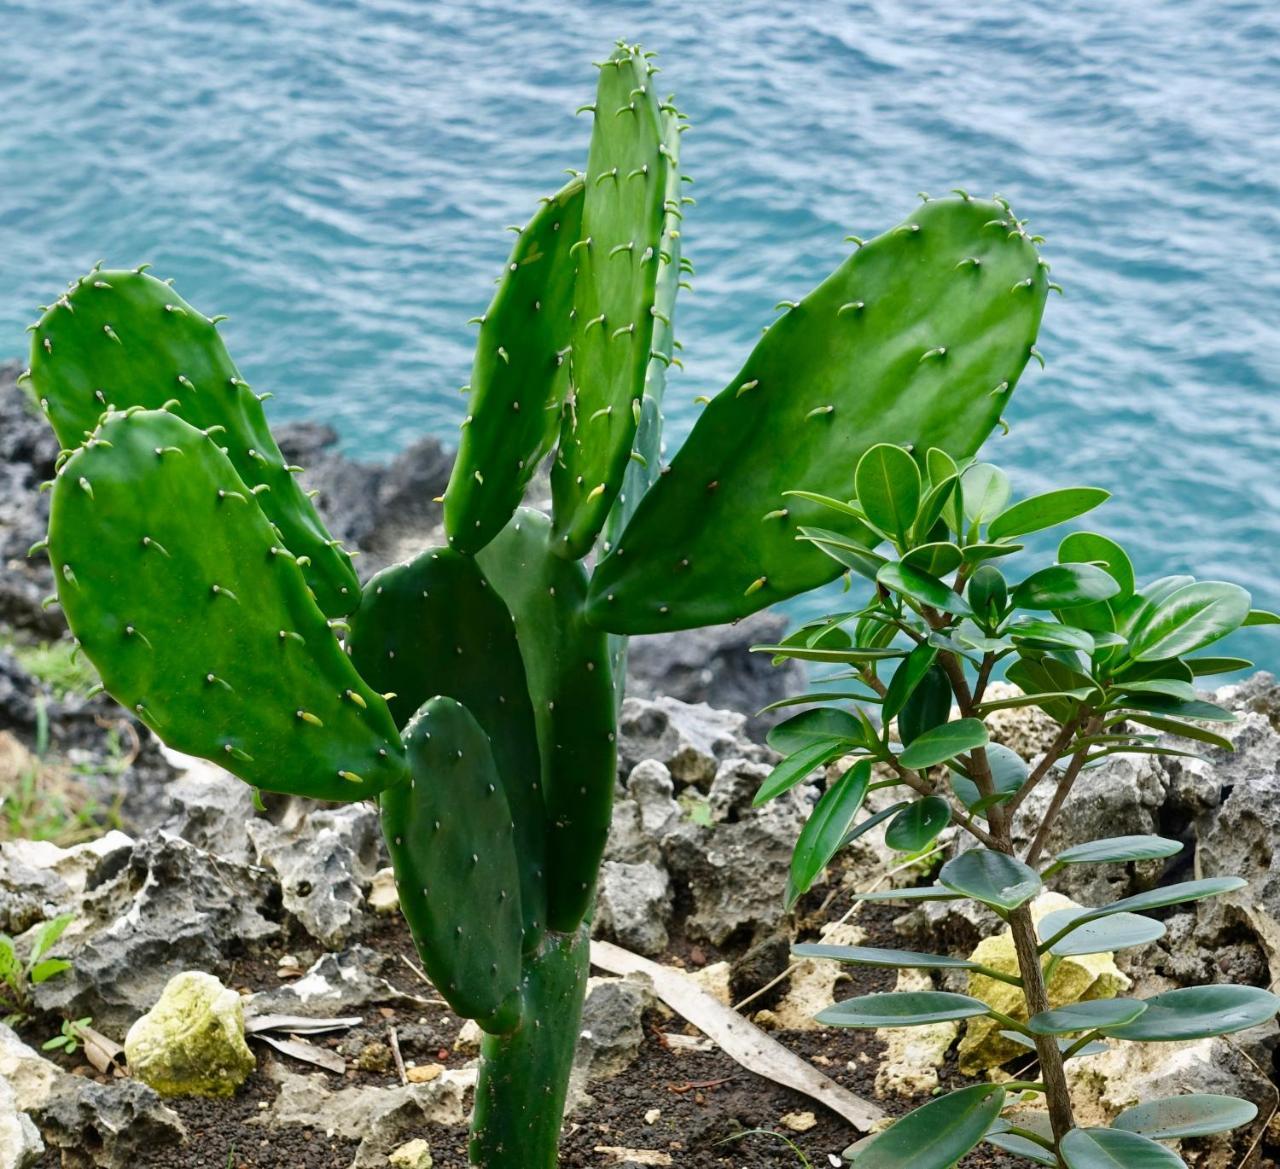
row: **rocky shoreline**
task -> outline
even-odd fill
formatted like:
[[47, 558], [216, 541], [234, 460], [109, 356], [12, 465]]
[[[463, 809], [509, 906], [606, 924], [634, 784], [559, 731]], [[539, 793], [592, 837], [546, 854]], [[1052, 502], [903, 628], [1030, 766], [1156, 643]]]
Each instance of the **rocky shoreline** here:
[[[45, 561], [25, 554], [43, 534], [56, 442], [13, 383], [17, 367], [0, 367], [0, 789], [10, 807], [35, 783], [22, 811], [33, 817], [64, 800], [62, 846], [0, 834], [0, 932], [20, 937], [61, 912], [73, 915], [59, 948], [73, 966], [35, 989], [30, 1017], [15, 1030], [0, 1025], [0, 1169], [212, 1166], [463, 1167], [465, 1097], [473, 1081], [474, 1032], [445, 1010], [420, 974], [395, 904], [374, 809], [361, 805], [332, 808], [269, 795], [260, 809], [247, 788], [213, 766], [171, 754], [105, 696], [92, 697], [69, 652]], [[851, 980], [829, 964], [789, 963], [793, 941], [816, 938], [957, 951], [999, 945], [998, 922], [939, 902], [912, 909], [855, 910], [849, 896], [880, 881], [909, 886], [927, 877], [924, 867], [904, 868], [870, 834], [841, 856], [822, 885], [786, 914], [783, 897], [793, 841], [827, 779], [820, 774], [758, 811], [750, 799], [775, 759], [752, 712], [803, 685], [803, 676], [747, 653], [749, 645], [778, 637], [782, 620], [763, 614], [726, 629], [634, 640], [619, 733], [619, 771], [612, 834], [601, 883], [596, 935], [685, 971], [841, 1084], [897, 1113], [944, 1085], [987, 1074], [982, 1037], [951, 1024], [930, 1034], [825, 1032], [811, 1018], [833, 998], [893, 988], [893, 975], [872, 971]], [[1280, 686], [1262, 673], [1216, 694], [1240, 719], [1225, 732], [1237, 748], [1200, 759], [1150, 756], [1110, 759], [1079, 786], [1060, 821], [1063, 838], [1158, 832], [1188, 846], [1171, 865], [1125, 865], [1057, 882], [1059, 892], [1092, 905], [1179, 875], [1243, 875], [1251, 886], [1230, 897], [1168, 912], [1165, 939], [1072, 976], [1136, 996], [1207, 980], [1276, 985], [1280, 969]], [[770, 1168], [795, 1163], [784, 1144], [742, 1132], [769, 1127], [795, 1142], [815, 1165], [835, 1163], [853, 1132], [819, 1105], [746, 1072], [662, 1004], [642, 977], [592, 979], [563, 1164]], [[163, 1100], [111, 1057], [97, 1070], [78, 1056], [37, 1051], [63, 1019], [85, 1018], [114, 1045], [157, 1003], [175, 974], [202, 970], [238, 993], [257, 1066], [232, 1100]], [[1275, 1065], [1280, 1036], [1274, 1023], [1238, 1037], [1111, 1053], [1081, 1064], [1077, 1087], [1099, 1122], [1136, 1099], [1177, 1090], [1236, 1092], [1259, 1104], [1259, 1123], [1235, 1137], [1185, 1143], [1181, 1154], [1194, 1169], [1272, 1166], [1280, 1149]], [[449, 475], [449, 452], [425, 438], [384, 467], [345, 459], [330, 428], [307, 423], [279, 428], [289, 460], [301, 463], [333, 533], [360, 552], [363, 575], [441, 538], [438, 497]], [[996, 736], [1030, 756], [1044, 730], [1031, 713], [1013, 711], [997, 721]], [[295, 1030], [253, 1032], [254, 1020], [284, 1015]], [[965, 1167], [1012, 1165], [987, 1150], [964, 1160]], [[343, 1027], [311, 1035], [304, 1019], [349, 1020]], [[307, 1045], [282, 1051], [270, 1038]]]

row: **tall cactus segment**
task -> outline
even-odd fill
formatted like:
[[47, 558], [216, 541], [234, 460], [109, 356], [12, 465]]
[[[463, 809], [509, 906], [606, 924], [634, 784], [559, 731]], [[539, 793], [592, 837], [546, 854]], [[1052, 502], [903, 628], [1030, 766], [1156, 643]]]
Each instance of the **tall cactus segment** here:
[[36, 395], [64, 448], [75, 449], [108, 407], [168, 408], [198, 429], [212, 428], [240, 478], [258, 493], [259, 507], [279, 530], [281, 541], [300, 561], [320, 608], [330, 617], [346, 615], [359, 603], [359, 584], [348, 555], [330, 535], [296, 480], [297, 467], [287, 466], [267, 425], [261, 402], [233, 365], [214, 322], [201, 315], [168, 285], [140, 270], [94, 270], [76, 282], [46, 311], [33, 329], [31, 376]]
[[429, 698], [442, 694], [464, 705], [491, 739], [493, 760], [515, 825], [514, 843], [519, 865], [526, 949], [535, 948], [547, 923], [547, 825], [538, 734], [513, 619], [498, 590], [491, 587], [475, 560], [448, 549], [429, 549], [410, 562], [387, 568], [367, 581], [360, 609], [351, 617], [348, 648], [354, 668], [375, 687], [395, 693], [389, 707], [402, 728]]
[[550, 523], [544, 514], [522, 507], [505, 530], [479, 555], [480, 566], [511, 612], [537, 723], [547, 821], [547, 918], [550, 929], [571, 933], [589, 913], [610, 824], [613, 790], [617, 774], [614, 694], [606, 636], [585, 622], [587, 578], [581, 566], [553, 554]]
[[532, 474], [557, 437], [562, 403], [569, 383], [569, 357], [576, 262], [571, 250], [580, 238], [584, 195], [584, 182], [579, 176], [546, 201], [518, 237], [490, 307], [478, 321], [480, 328], [470, 385], [470, 399], [452, 475], [443, 501], [450, 546], [469, 555], [478, 552], [503, 528], [520, 503]]
[[645, 376], [651, 357], [654, 327], [662, 310], [656, 304], [669, 174], [678, 164], [663, 123], [671, 116], [660, 109], [649, 59], [636, 48], [622, 46], [601, 66], [587, 172], [574, 299], [571, 387], [565, 401], [558, 453], [551, 472], [557, 554], [579, 559], [589, 553], [620, 491], [641, 411]]
[[392, 858], [401, 905], [432, 982], [459, 1015], [478, 1020], [491, 1033], [512, 1032], [521, 1023], [522, 921], [514, 826], [486, 732], [464, 706], [447, 697], [436, 697], [425, 703], [406, 728], [405, 737], [412, 778], [381, 796], [383, 830]]
[[49, 546], [61, 603], [84, 652], [96, 666], [107, 689], [173, 747], [218, 762], [257, 787], [323, 799], [350, 801], [376, 795], [406, 779], [404, 751], [385, 701], [357, 675], [312, 597], [298, 565], [215, 440], [170, 413], [137, 410], [109, 415], [59, 470], [52, 493]]
[[795, 540], [801, 525], [832, 527], [830, 509], [786, 492], [796, 489], [844, 500], [852, 493], [852, 470], [861, 454], [879, 442], [911, 444], [920, 455], [933, 446], [957, 456], [970, 456], [994, 428], [1032, 351], [1048, 288], [1047, 266], [1006, 205], [963, 197], [925, 202], [908, 221], [861, 247], [824, 282], [770, 326], [736, 379], [707, 406], [691, 435], [592, 578], [589, 614], [594, 623], [615, 632], [642, 633], [726, 622], [835, 578], [841, 568], [828, 556]]

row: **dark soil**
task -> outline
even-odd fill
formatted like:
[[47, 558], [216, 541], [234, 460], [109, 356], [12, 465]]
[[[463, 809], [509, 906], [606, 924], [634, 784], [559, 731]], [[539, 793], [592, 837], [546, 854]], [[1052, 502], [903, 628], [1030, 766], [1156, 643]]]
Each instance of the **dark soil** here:
[[[628, 1163], [611, 1149], [664, 1153], [681, 1169], [798, 1169], [797, 1154], [779, 1137], [749, 1130], [772, 1130], [798, 1146], [816, 1169], [827, 1169], [856, 1136], [847, 1123], [803, 1096], [747, 1072], [719, 1050], [692, 1051], [667, 1044], [670, 1034], [698, 1034], [681, 1019], [653, 1012], [646, 1020], [646, 1039], [637, 1060], [617, 1078], [591, 1086], [593, 1101], [567, 1123], [561, 1147], [563, 1169], [593, 1169]], [[357, 1143], [326, 1136], [323, 1116], [311, 1125], [269, 1129], [255, 1121], [269, 1108], [278, 1088], [268, 1068], [278, 1059], [293, 1073], [315, 1071], [255, 1044], [260, 1066], [232, 1100], [171, 1100], [189, 1133], [181, 1147], [158, 1148], [132, 1163], [140, 1169], [348, 1169]], [[463, 1066], [469, 1057], [452, 1050], [462, 1022], [444, 1007], [385, 1006], [364, 1010], [365, 1022], [348, 1033], [314, 1040], [347, 1055], [349, 1067], [343, 1076], [329, 1075], [330, 1085], [395, 1085], [399, 1078], [385, 1046], [394, 1026], [405, 1063]], [[851, 1091], [872, 1099], [882, 1046], [872, 1032], [780, 1031], [775, 1037]], [[400, 957], [417, 962], [409, 935], [398, 915], [388, 918], [365, 943], [398, 959], [385, 973], [396, 987], [427, 999], [435, 994]], [[279, 958], [288, 951], [306, 960], [304, 938], [259, 951], [236, 966], [225, 981], [239, 989], [258, 990], [280, 985]], [[429, 1126], [426, 1132], [437, 1169], [466, 1169], [466, 1135], [464, 1129]], [[892, 988], [892, 972], [865, 970], [841, 990], [841, 997]], [[709, 948], [676, 942], [669, 960], [694, 967], [722, 957]], [[981, 1150], [961, 1163], [964, 1169], [1014, 1169], [1017, 1161]], [[802, 1134], [782, 1124], [784, 1115], [809, 1112], [818, 1124]], [[892, 940], [887, 914], [862, 920], [883, 944]], [[47, 1033], [48, 1020], [27, 1027], [25, 1038], [34, 1044]], [[890, 1111], [900, 1112], [925, 1101], [882, 1101]], [[58, 1153], [51, 1151], [38, 1164], [38, 1169], [59, 1169]], [[943, 1069], [947, 1088], [963, 1084], [954, 1069]]]

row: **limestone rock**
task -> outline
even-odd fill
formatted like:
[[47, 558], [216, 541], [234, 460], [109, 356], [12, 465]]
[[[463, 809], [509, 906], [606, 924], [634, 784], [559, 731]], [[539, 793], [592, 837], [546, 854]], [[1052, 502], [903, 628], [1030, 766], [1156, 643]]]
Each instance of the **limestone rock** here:
[[399, 911], [400, 902], [393, 869], [388, 866], [379, 870], [374, 874], [366, 900], [370, 909], [379, 914], [390, 914]]
[[33, 1111], [33, 1116], [50, 1150], [57, 1150], [61, 1169], [128, 1169], [147, 1164], [156, 1149], [185, 1142], [187, 1132], [178, 1115], [161, 1101], [156, 1092], [136, 1079], [126, 1078], [100, 1084], [78, 1076], [64, 1075], [43, 1105]]
[[131, 1073], [163, 1096], [231, 1096], [256, 1067], [256, 1061], [245, 1040], [243, 1007], [239, 996], [211, 975], [195, 971], [180, 973], [170, 981], [157, 1004], [130, 1028], [124, 1044]]
[[421, 1138], [416, 1138], [392, 1151], [388, 1157], [389, 1164], [396, 1169], [431, 1169], [434, 1163], [428, 1142]]
[[688, 704], [667, 696], [651, 701], [632, 697], [624, 700], [619, 721], [619, 763], [621, 772], [628, 774], [642, 760], [655, 759], [664, 764], [678, 784], [706, 787], [714, 777], [719, 759], [745, 741], [745, 716], [729, 711], [712, 709], [704, 703]]
[[[1060, 961], [1047, 987], [1050, 1003], [1055, 1008], [1074, 1002], [1114, 997], [1131, 987], [1131, 981], [1116, 967], [1113, 955], [1106, 953], [1065, 958]], [[1001, 1025], [992, 1018], [969, 1019], [959, 1049], [959, 1063], [962, 1073], [973, 1075], [998, 1066], [1026, 1050], [1000, 1036]], [[971, 973], [969, 977], [969, 993], [1010, 1017], [1024, 1021], [1027, 1016], [1021, 992], [1017, 988], [981, 974]], [[1007, 930], [982, 941], [972, 953], [972, 960], [1001, 971], [1016, 974], [1018, 969], [1011, 933]], [[1048, 892], [1038, 897], [1030, 908], [1036, 924], [1049, 913], [1066, 908], [1078, 908], [1075, 902], [1059, 894]]]
[[18, 1108], [14, 1090], [4, 1078], [0, 1077], [0, 1169], [29, 1169], [45, 1151], [43, 1140], [30, 1117]]
[[639, 954], [656, 957], [664, 951], [668, 943], [666, 922], [671, 918], [672, 890], [666, 870], [651, 862], [629, 863], [606, 860], [600, 872], [595, 936], [610, 940]]
[[[919, 1027], [886, 1029], [876, 1032], [885, 1043], [885, 1049], [875, 1079], [876, 1097], [922, 1097], [931, 1095], [939, 1086], [938, 1070], [960, 1033], [959, 1022], [951, 1021]], [[934, 990], [933, 981], [925, 971], [902, 970], [898, 974], [895, 990], [901, 992], [925, 991]]]

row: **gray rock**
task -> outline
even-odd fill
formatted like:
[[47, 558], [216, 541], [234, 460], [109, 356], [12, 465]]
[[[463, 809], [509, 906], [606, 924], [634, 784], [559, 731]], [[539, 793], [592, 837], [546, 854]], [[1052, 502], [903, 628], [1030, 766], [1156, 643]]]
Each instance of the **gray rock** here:
[[59, 1067], [23, 1042], [11, 1028], [0, 1022], [0, 1083], [7, 1085], [14, 1095], [14, 1105], [20, 1112], [31, 1112], [43, 1106], [66, 1075]]
[[674, 783], [670, 772], [664, 764], [654, 759], [639, 762], [628, 776], [625, 787], [628, 796], [636, 805], [640, 832], [651, 838], [659, 837], [680, 815], [680, 809], [674, 798]]
[[628, 694], [640, 698], [672, 697], [687, 703], [705, 703], [716, 708], [741, 712], [747, 716], [746, 733], [760, 740], [766, 731], [793, 711], [786, 710], [759, 717], [755, 713], [763, 707], [786, 696], [805, 692], [807, 680], [803, 666], [795, 660], [774, 668], [768, 655], [750, 653], [751, 645], [775, 643], [785, 635], [787, 620], [778, 614], [761, 611], [731, 625], [663, 634], [641, 636], [630, 639], [628, 658]]
[[62, 1169], [128, 1169], [146, 1162], [149, 1153], [156, 1148], [185, 1142], [186, 1130], [177, 1114], [164, 1104], [153, 1090], [133, 1079], [118, 1079], [102, 1085], [81, 1077], [65, 1076], [44, 1104], [33, 1113], [48, 1146], [59, 1151]]
[[672, 913], [672, 888], [666, 869], [650, 862], [629, 863], [607, 860], [602, 866], [599, 883], [595, 936], [613, 941], [625, 948], [647, 956], [657, 956], [665, 950], [669, 940], [667, 925]]
[[337, 1016], [375, 1004], [428, 1005], [424, 997], [400, 991], [387, 980], [385, 973], [396, 961], [393, 955], [376, 951], [357, 943], [340, 953], [325, 954], [314, 963], [302, 977], [278, 987], [252, 995], [245, 1007], [250, 1015], [291, 1014], [310, 1016]]
[[581, 1030], [574, 1057], [574, 1076], [587, 1084], [610, 1080], [625, 1071], [637, 1058], [644, 1040], [643, 1017], [645, 1011], [655, 1006], [657, 1001], [650, 987], [640, 980], [625, 978], [594, 978], [589, 981], [582, 1017]]
[[0, 1169], [29, 1169], [45, 1151], [43, 1140], [30, 1117], [18, 1108], [14, 1090], [5, 1079], [0, 1078]]
[[334, 809], [319, 809], [295, 803], [282, 825], [261, 818], [248, 821], [247, 830], [259, 863], [277, 873], [284, 907], [312, 937], [331, 949], [341, 947], [364, 931], [369, 921], [364, 896], [382, 862], [380, 825], [376, 809], [366, 804], [350, 805]]
[[678, 786], [690, 785], [707, 788], [714, 777], [720, 760], [730, 754], [741, 754], [752, 749], [744, 734], [745, 716], [728, 711], [714, 710], [705, 704], [688, 704], [675, 699], [663, 697], [653, 701], [636, 698], [625, 699], [620, 715], [618, 748], [620, 773], [627, 774], [642, 760], [657, 760], [665, 765]]
[[163, 834], [138, 841], [131, 848], [118, 850], [103, 861], [76, 909], [77, 917], [63, 938], [63, 948], [74, 956], [73, 968], [37, 987], [34, 998], [39, 1009], [71, 1017], [92, 1016], [102, 1032], [119, 1039], [132, 1021], [158, 999], [170, 977], [185, 969], [198, 969], [225, 976], [235, 955], [254, 942], [278, 936], [281, 927], [269, 916], [276, 893], [272, 879], [264, 870], [221, 860], [177, 838]]
[[297, 1125], [360, 1142], [350, 1169], [386, 1169], [389, 1154], [412, 1138], [420, 1136], [426, 1125], [460, 1126], [464, 1121], [463, 1097], [465, 1089], [474, 1083], [474, 1072], [448, 1070], [430, 1083], [391, 1087], [350, 1087], [331, 1092], [324, 1074], [298, 1075], [273, 1065], [272, 1074], [279, 1084], [279, 1093], [268, 1112], [251, 1122], [272, 1127]]
[[208, 761], [178, 755], [165, 749], [166, 757], [178, 760], [185, 770], [164, 790], [169, 802], [169, 814], [163, 825], [164, 830], [206, 851], [241, 864], [249, 863], [256, 858], [249, 836], [249, 826], [258, 815], [250, 786]]

